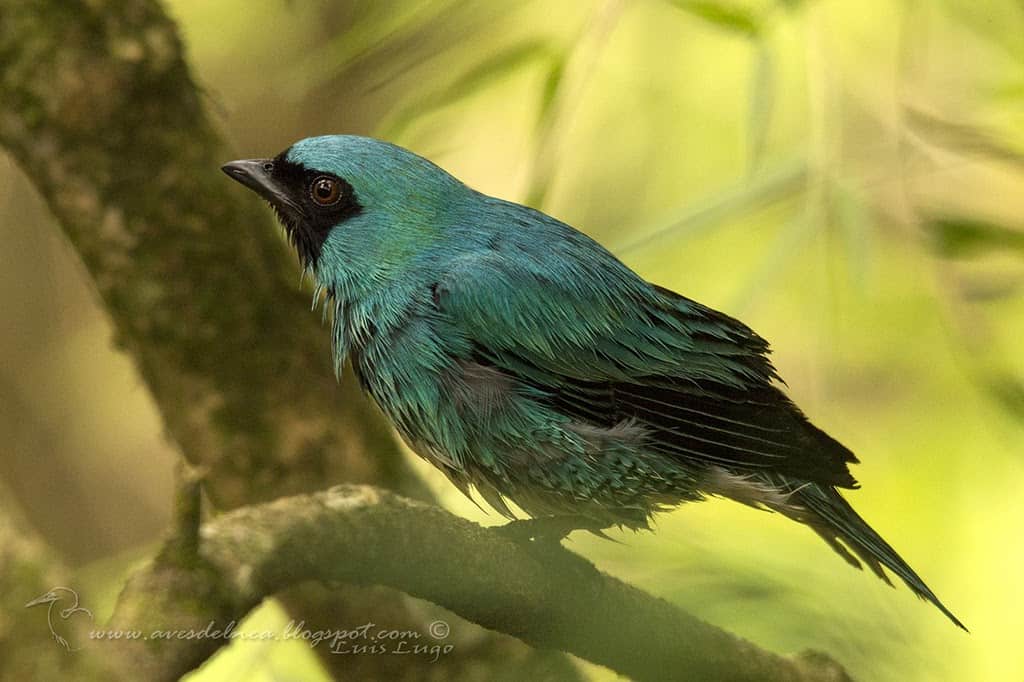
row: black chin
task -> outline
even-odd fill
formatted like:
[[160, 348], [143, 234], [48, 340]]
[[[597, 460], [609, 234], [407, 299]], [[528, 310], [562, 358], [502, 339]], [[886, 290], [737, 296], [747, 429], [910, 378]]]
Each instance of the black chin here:
[[304, 268], [314, 268], [319, 258], [326, 235], [321, 236], [304, 224], [304, 218], [296, 214], [290, 207], [278, 205], [268, 201], [278, 220], [284, 229], [288, 240], [295, 249]]
[[[288, 238], [296, 250], [305, 268], [316, 268], [323, 245], [331, 231], [363, 210], [351, 184], [338, 176], [306, 167], [287, 160], [287, 150], [273, 159], [256, 159], [233, 161], [221, 167], [225, 173], [267, 200], [285, 229]], [[337, 202], [328, 206], [317, 205], [311, 198], [310, 188], [314, 181], [325, 176], [330, 177], [341, 185], [341, 193]]]

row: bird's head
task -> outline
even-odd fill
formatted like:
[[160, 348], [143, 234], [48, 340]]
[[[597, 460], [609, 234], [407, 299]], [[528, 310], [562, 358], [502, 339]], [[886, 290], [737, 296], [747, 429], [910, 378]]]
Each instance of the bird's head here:
[[44, 604], [49, 604], [59, 600], [62, 597], [54, 590], [49, 590], [36, 598], [25, 604], [25, 608], [28, 608]]
[[233, 161], [223, 166], [224, 172], [268, 201], [279, 217], [304, 266], [313, 270], [319, 277], [324, 260], [337, 267], [354, 267], [352, 260], [357, 258], [365, 267], [384, 267], [413, 253], [422, 242], [430, 239], [439, 214], [455, 193], [468, 190], [460, 182], [432, 163], [404, 149], [375, 139], [348, 135], [307, 137], [273, 158]]

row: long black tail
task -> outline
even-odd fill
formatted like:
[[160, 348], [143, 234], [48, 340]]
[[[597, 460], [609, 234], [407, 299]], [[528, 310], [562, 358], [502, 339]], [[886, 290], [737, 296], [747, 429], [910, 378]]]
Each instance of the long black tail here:
[[877, 575], [888, 584], [892, 584], [882, 569], [883, 565], [897, 575], [917, 596], [932, 603], [960, 628], [967, 632], [966, 627], [938, 598], [916, 573], [880, 535], [873, 530], [854, 510], [835, 488], [811, 483], [794, 488], [789, 501], [812, 512], [814, 517], [797, 519], [809, 524], [835, 551], [855, 567], [861, 568], [860, 559]]

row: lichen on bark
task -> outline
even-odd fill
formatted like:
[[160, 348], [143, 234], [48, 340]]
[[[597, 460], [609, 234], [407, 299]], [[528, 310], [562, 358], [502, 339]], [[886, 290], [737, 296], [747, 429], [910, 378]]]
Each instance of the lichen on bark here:
[[309, 294], [298, 287], [298, 269], [264, 208], [222, 177], [218, 167], [232, 156], [206, 112], [202, 92], [192, 80], [175, 28], [157, 3], [145, 0], [111, 2], [7, 1], [0, 6], [0, 142], [36, 185], [85, 264], [116, 330], [116, 343], [131, 354], [160, 407], [168, 432], [191, 463], [207, 468], [210, 494], [224, 509], [349, 479], [394, 486], [418, 497], [427, 494], [405, 464], [388, 428], [348, 380], [337, 386], [331, 370], [328, 334], [308, 308]]

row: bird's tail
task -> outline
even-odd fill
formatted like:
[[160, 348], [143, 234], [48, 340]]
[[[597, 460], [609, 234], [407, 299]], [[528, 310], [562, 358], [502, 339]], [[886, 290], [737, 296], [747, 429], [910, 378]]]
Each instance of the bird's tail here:
[[883, 565], [899, 577], [917, 596], [932, 603], [957, 626], [966, 631], [966, 627], [938, 598], [917, 574], [879, 534], [872, 529], [854, 510], [835, 488], [810, 483], [792, 489], [790, 500], [794, 507], [801, 507], [811, 512], [814, 516], [797, 519], [812, 527], [827, 543], [849, 563], [859, 569], [862, 561], [879, 577], [887, 583], [892, 584], [883, 570]]

